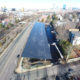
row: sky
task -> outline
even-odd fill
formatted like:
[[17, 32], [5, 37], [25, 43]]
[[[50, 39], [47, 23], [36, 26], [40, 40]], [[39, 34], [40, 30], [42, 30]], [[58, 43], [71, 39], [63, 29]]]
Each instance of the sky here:
[[33, 9], [47, 9], [56, 7], [61, 8], [62, 8], [65, 3], [67, 8], [71, 7], [75, 7], [80, 8], [79, 4], [80, 6], [80, 0], [0, 0], [0, 7], [2, 7], [6, 6], [8, 8], [20, 8]]

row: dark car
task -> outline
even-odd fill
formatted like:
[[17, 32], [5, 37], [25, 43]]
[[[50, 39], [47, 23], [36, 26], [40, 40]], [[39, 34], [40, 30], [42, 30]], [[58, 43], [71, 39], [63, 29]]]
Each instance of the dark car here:
[[21, 56], [18, 54], [17, 57], [18, 58]]

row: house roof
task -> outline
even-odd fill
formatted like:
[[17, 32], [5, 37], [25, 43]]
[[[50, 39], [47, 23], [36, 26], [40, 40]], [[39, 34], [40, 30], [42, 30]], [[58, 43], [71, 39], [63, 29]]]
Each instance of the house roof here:
[[71, 31], [71, 34], [76, 35], [74, 36], [80, 37], [80, 31]]
[[45, 25], [43, 23], [37, 22], [36, 22], [31, 32], [27, 42], [23, 51], [22, 56], [23, 57], [31, 58], [42, 59], [52, 59], [49, 45], [48, 46], [48, 42], [45, 30]]

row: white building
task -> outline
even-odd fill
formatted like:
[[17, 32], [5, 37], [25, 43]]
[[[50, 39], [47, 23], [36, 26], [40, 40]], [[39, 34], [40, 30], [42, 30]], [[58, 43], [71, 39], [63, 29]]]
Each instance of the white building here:
[[57, 15], [57, 18], [62, 21], [63, 19], [63, 18], [61, 15]]
[[80, 45], [80, 31], [71, 31], [70, 34], [70, 41], [72, 44], [73, 45]]

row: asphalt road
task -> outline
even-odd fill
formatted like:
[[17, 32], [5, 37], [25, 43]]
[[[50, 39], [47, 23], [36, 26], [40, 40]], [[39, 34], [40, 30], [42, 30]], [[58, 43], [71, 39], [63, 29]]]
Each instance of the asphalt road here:
[[[11, 76], [12, 76], [15, 69], [17, 65], [18, 58], [17, 57], [18, 54], [21, 54], [25, 44], [29, 35], [30, 31], [31, 30], [34, 23], [34, 22], [30, 23], [29, 24], [23, 31], [20, 35], [19, 34], [17, 38], [15, 38], [15, 39], [4, 52], [2, 56], [0, 58], [0, 80], [10, 80]], [[27, 34], [27, 35], [26, 36], [26, 34]]]

